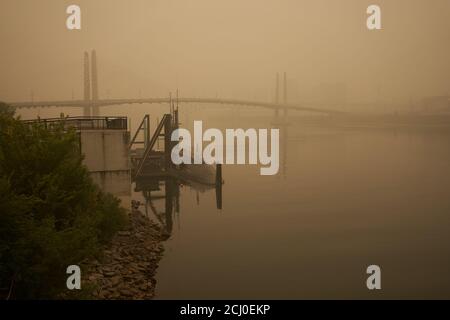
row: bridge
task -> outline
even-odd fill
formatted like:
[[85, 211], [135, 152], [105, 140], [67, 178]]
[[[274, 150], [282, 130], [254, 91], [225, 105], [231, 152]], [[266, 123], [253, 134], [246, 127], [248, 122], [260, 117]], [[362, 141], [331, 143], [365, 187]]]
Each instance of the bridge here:
[[[33, 108], [56, 107], [82, 107], [84, 116], [99, 116], [99, 107], [119, 105], [148, 104], [169, 104], [175, 101], [171, 97], [162, 98], [117, 99], [100, 99], [98, 93], [97, 55], [94, 49], [91, 54], [91, 60], [87, 52], [84, 53], [84, 100], [41, 101], [13, 102], [7, 104], [17, 108]], [[288, 110], [301, 111], [328, 114], [343, 114], [343, 111], [334, 110], [318, 107], [313, 107], [294, 104], [289, 104], [287, 98], [287, 84], [286, 73], [284, 73], [283, 86], [283, 102], [281, 103], [279, 97], [279, 73], [276, 78], [275, 102], [266, 102], [236, 99], [214, 98], [200, 98], [186, 97], [176, 98], [178, 103], [212, 104], [242, 106], [257, 107], [275, 110], [276, 115], [282, 109], [286, 115]]]
[[[32, 108], [55, 107], [71, 107], [94, 108], [117, 105], [142, 104], [170, 104], [173, 99], [169, 98], [143, 98], [141, 99], [110, 99], [88, 100], [47, 101], [17, 102], [9, 103], [12, 107], [19, 108]], [[255, 101], [234, 99], [212, 98], [185, 98], [181, 97], [176, 100], [180, 103], [213, 104], [258, 107], [276, 110], [292, 110], [331, 114], [341, 114], [344, 112], [340, 111], [313, 107], [300, 106], [293, 104], [284, 104]]]

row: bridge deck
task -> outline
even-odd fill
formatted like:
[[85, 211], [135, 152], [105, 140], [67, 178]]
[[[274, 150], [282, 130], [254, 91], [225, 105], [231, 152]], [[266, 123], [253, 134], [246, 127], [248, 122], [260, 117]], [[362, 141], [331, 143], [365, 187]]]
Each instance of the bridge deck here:
[[[12, 107], [19, 108], [59, 107], [100, 107], [116, 105], [133, 104], [156, 104], [169, 103], [174, 100], [167, 98], [147, 98], [145, 99], [115, 99], [87, 100], [46, 101], [26, 102], [17, 102], [9, 103]], [[302, 111], [332, 114], [341, 114], [345, 112], [321, 108], [301, 106], [294, 104], [284, 104], [234, 99], [208, 98], [178, 98], [179, 103], [215, 104], [237, 105], [257, 107], [269, 109], [282, 109]]]

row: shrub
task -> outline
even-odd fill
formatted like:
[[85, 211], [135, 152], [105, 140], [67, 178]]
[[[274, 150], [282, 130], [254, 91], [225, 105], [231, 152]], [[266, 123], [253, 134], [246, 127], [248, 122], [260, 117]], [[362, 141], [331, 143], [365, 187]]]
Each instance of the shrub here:
[[119, 200], [109, 194], [103, 193], [92, 181], [86, 168], [83, 166], [78, 137], [75, 131], [67, 130], [61, 125], [50, 130], [38, 124], [26, 124], [12, 117], [13, 111], [5, 105], [0, 105], [0, 288], [8, 288], [14, 283], [14, 298], [53, 298], [65, 288], [66, 268], [96, 254], [102, 244], [108, 242], [125, 221], [125, 214], [119, 205]]

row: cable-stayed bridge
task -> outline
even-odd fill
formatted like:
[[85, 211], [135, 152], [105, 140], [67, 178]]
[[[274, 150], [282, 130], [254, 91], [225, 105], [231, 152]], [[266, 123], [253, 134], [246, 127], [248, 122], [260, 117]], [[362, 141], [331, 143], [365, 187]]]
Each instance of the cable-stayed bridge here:
[[[16, 108], [34, 108], [57, 107], [82, 107], [84, 116], [99, 116], [99, 107], [104, 107], [118, 105], [149, 104], [169, 104], [176, 101], [170, 97], [156, 98], [145, 98], [113, 99], [100, 99], [98, 92], [97, 56], [95, 51], [92, 51], [90, 58], [87, 52], [84, 53], [84, 100], [40, 101], [13, 102], [7, 103]], [[288, 110], [302, 111], [327, 114], [341, 114], [345, 112], [320, 107], [306, 106], [288, 103], [287, 96], [287, 84], [286, 73], [284, 73], [283, 86], [283, 101], [281, 102], [279, 98], [279, 76], [277, 73], [275, 95], [275, 102], [267, 102], [237, 99], [215, 98], [181, 97], [176, 98], [177, 103], [190, 104], [211, 104], [256, 107], [270, 109], [274, 110], [276, 114], [281, 110], [286, 114]]]

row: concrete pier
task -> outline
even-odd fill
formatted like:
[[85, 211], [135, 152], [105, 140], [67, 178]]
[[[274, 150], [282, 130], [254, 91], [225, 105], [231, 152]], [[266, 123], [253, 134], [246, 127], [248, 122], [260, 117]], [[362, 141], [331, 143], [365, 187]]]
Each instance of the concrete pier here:
[[122, 202], [122, 206], [128, 208], [131, 202], [131, 184], [130, 165], [128, 147], [130, 136], [128, 130], [114, 130], [105, 129], [101, 130], [84, 130], [80, 131], [81, 150], [84, 155], [84, 163], [87, 167], [95, 183], [101, 187], [103, 191], [111, 193], [118, 197]]
[[81, 152], [84, 157], [83, 161], [95, 183], [105, 192], [109, 192], [120, 199], [123, 207], [129, 209], [131, 204], [131, 175], [129, 149], [130, 138], [130, 134], [127, 127], [128, 125], [126, 117], [67, 117], [61, 118], [44, 119], [25, 121], [29, 123], [38, 122], [48, 128], [63, 123], [65, 128], [73, 128], [78, 132]]

